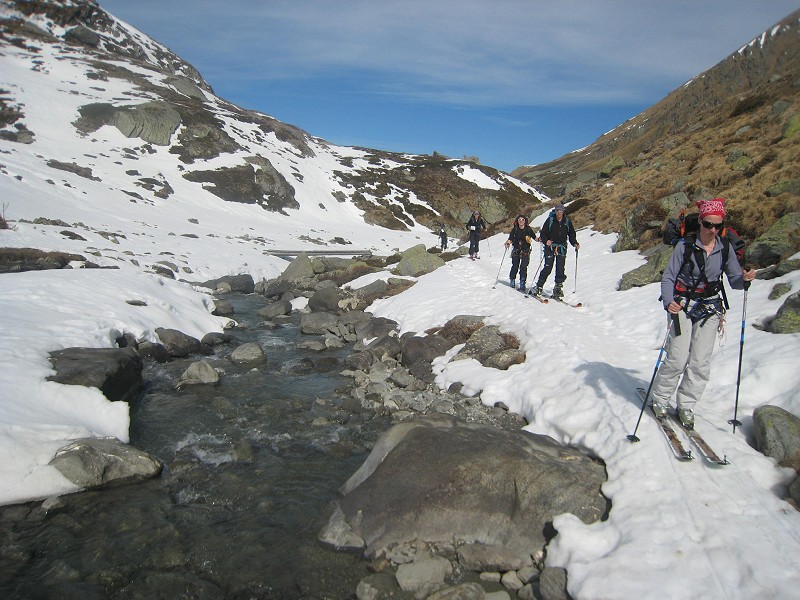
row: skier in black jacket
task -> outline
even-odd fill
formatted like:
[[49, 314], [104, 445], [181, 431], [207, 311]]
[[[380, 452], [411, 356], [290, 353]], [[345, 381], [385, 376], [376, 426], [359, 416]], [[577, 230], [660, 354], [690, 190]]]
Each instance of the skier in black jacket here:
[[553, 292], [553, 298], [563, 299], [563, 283], [566, 279], [565, 270], [565, 264], [567, 249], [567, 240], [577, 250], [580, 246], [576, 238], [576, 232], [572, 223], [565, 213], [565, 208], [563, 204], [558, 204], [552, 211], [540, 231], [541, 243], [545, 245], [544, 252], [544, 265], [532, 293], [536, 295], [541, 295], [542, 289], [552, 270], [554, 260], [556, 267], [555, 286]]
[[466, 224], [469, 236], [469, 255], [472, 260], [480, 258], [478, 254], [479, 250], [479, 244], [481, 236], [481, 230], [487, 227], [485, 220], [481, 217], [481, 213], [478, 211], [474, 211], [470, 219]]
[[513, 246], [511, 254], [512, 263], [509, 275], [511, 288], [515, 288], [515, 281], [517, 273], [519, 273], [519, 290], [524, 292], [526, 288], [527, 270], [530, 258], [531, 244], [536, 239], [536, 235], [529, 225], [528, 218], [524, 215], [519, 215], [516, 219], [513, 227], [505, 244], [506, 249]]

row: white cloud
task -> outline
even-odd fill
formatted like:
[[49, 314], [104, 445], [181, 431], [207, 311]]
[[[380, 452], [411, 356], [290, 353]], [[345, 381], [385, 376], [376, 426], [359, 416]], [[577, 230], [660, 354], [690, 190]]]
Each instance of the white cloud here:
[[778, 0], [768, 3], [722, 0], [657, 3], [622, 0], [601, 3], [578, 0], [539, 2], [504, 0], [491, 2], [410, 0], [403, 2], [293, 0], [261, 3], [233, 0], [222, 4], [210, 1], [174, 1], [167, 3], [145, 0], [132, 4], [118, 0], [102, 1], [102, 7], [139, 27], [189, 60], [214, 84], [237, 78], [251, 83], [358, 74], [368, 93], [392, 93], [433, 102], [478, 106], [520, 104], [651, 102], [722, 59], [798, 7], [792, 0]]

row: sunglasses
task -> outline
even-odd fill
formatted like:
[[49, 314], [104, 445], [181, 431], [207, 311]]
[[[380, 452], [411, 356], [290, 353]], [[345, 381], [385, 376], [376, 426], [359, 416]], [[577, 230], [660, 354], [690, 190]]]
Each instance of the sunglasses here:
[[706, 228], [707, 229], [713, 229], [720, 230], [724, 227], [723, 223], [711, 223], [707, 221], [703, 220], [701, 222], [702, 226]]

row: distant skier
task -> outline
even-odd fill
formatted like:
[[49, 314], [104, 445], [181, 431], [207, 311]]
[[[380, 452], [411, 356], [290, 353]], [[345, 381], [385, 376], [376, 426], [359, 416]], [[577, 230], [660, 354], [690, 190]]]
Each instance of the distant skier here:
[[470, 219], [466, 224], [469, 236], [470, 247], [469, 248], [469, 255], [471, 259], [479, 259], [479, 244], [481, 236], [481, 230], [486, 228], [486, 222], [481, 216], [480, 211], [474, 211]]
[[526, 288], [527, 270], [530, 258], [531, 246], [532, 242], [536, 239], [536, 235], [529, 225], [528, 218], [524, 215], [519, 214], [516, 219], [513, 227], [505, 244], [506, 249], [513, 246], [511, 257], [512, 262], [509, 277], [511, 287], [515, 288], [515, 280], [518, 272], [519, 274], [519, 290], [524, 292]]
[[552, 270], [554, 261], [556, 266], [555, 285], [553, 292], [553, 297], [559, 300], [563, 298], [563, 284], [566, 279], [565, 268], [567, 249], [567, 240], [577, 250], [580, 246], [576, 238], [576, 231], [570, 219], [566, 216], [564, 205], [559, 203], [554, 208], [540, 231], [540, 242], [545, 245], [544, 252], [544, 264], [536, 284], [532, 290], [533, 295], [541, 295], [543, 287]]
[[440, 243], [440, 248], [443, 252], [447, 247], [448, 241], [447, 234], [443, 226], [441, 226], [439, 231]]

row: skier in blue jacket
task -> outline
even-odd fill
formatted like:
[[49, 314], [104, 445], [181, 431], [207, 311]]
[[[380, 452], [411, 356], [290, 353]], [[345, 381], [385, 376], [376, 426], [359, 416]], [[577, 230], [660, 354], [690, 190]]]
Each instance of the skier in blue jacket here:
[[544, 246], [544, 264], [537, 281], [531, 293], [537, 296], [541, 295], [543, 287], [552, 270], [554, 262], [556, 267], [555, 286], [553, 292], [553, 298], [563, 299], [563, 284], [566, 279], [565, 267], [567, 248], [567, 240], [577, 250], [580, 246], [576, 238], [576, 232], [571, 220], [565, 215], [565, 208], [563, 204], [557, 204], [540, 230], [540, 240]]

